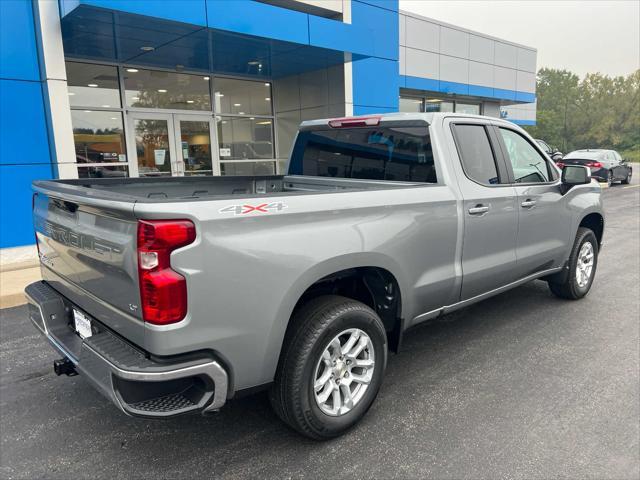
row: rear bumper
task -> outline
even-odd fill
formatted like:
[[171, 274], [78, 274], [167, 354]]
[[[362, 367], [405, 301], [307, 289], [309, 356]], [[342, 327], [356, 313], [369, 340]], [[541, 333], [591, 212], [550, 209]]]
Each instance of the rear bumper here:
[[37, 282], [28, 286], [25, 291], [28, 302], [30, 320], [59, 353], [73, 362], [77, 371], [83, 375], [102, 393], [128, 415], [143, 417], [168, 417], [191, 412], [207, 412], [217, 410], [225, 403], [228, 390], [228, 375], [220, 363], [210, 356], [198, 354], [162, 359], [154, 358], [125, 341], [93, 319], [92, 323], [96, 330], [91, 337], [83, 339], [73, 330], [72, 304], [44, 282]]

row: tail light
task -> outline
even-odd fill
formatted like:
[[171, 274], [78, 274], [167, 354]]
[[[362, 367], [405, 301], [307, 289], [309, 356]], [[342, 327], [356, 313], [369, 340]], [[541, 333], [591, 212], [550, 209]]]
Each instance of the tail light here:
[[171, 252], [193, 242], [196, 236], [194, 224], [189, 220], [142, 220], [138, 222], [137, 239], [139, 282], [143, 318], [145, 322], [162, 325], [178, 322], [186, 316], [187, 310], [187, 291], [185, 278], [171, 268], [170, 259]]
[[562, 169], [565, 166], [564, 163], [560, 162], [556, 162], [557, 167]]
[[593, 168], [602, 168], [602, 164], [599, 162], [588, 162], [587, 161], [586, 166]]
[[328, 123], [331, 128], [343, 128], [354, 127], [375, 126], [379, 125], [381, 120], [381, 116], [371, 116], [367, 117], [350, 117], [334, 119], [329, 121]]

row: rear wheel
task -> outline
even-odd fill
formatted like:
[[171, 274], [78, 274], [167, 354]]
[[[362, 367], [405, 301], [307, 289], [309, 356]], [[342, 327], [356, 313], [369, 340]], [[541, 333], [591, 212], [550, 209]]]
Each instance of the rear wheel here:
[[592, 230], [580, 226], [575, 241], [569, 260], [569, 271], [565, 278], [564, 282], [560, 283], [549, 281], [549, 289], [558, 297], [568, 299], [579, 299], [585, 296], [589, 291], [593, 282], [596, 270], [598, 257], [598, 243], [595, 235]]
[[632, 170], [629, 170], [626, 177], [622, 181], [621, 183], [624, 184], [629, 184], [631, 183], [632, 175]]
[[312, 300], [298, 311], [292, 319], [295, 331], [288, 335], [274, 385], [270, 393], [271, 405], [282, 420], [303, 435], [318, 440], [326, 439], [338, 436], [357, 423], [365, 414], [373, 402], [381, 385], [387, 358], [387, 346], [385, 329], [378, 315], [367, 306], [354, 300], [338, 296], [323, 296]]

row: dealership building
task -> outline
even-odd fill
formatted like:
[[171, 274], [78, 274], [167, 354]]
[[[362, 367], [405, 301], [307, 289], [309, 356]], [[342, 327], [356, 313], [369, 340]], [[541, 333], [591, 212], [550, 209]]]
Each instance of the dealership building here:
[[535, 125], [536, 49], [402, 11], [395, 0], [5, 0], [0, 2], [0, 250], [4, 261], [19, 261], [34, 255], [31, 219], [31, 182], [35, 179], [93, 177], [274, 174], [282, 172], [299, 123], [303, 120], [396, 111], [457, 112], [501, 116], [521, 125]]

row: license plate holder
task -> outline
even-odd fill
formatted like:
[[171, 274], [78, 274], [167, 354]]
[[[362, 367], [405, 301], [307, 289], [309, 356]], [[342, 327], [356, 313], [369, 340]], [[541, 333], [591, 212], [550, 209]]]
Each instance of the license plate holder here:
[[82, 339], [84, 339], [92, 336], [91, 320], [88, 316], [74, 308], [73, 311], [74, 324], [75, 330]]

